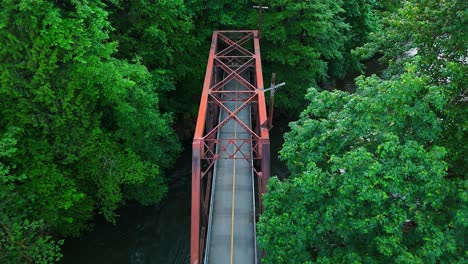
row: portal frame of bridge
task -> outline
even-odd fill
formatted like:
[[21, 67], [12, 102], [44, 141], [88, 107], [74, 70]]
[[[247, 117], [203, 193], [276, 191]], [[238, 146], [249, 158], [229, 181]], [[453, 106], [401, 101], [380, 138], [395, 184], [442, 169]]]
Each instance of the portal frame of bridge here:
[[[234, 30], [230, 31], [214, 31], [213, 33], [197, 121], [192, 148], [192, 190], [191, 213], [191, 249], [190, 264], [201, 264], [205, 250], [209, 216], [210, 198], [213, 174], [213, 170], [221, 152], [227, 153], [228, 159], [246, 159], [251, 161], [252, 169], [257, 180], [258, 192], [258, 214], [263, 211], [261, 196], [266, 190], [266, 186], [270, 173], [270, 144], [267, 123], [267, 114], [264, 91], [259, 40], [259, 34], [257, 30]], [[218, 132], [229, 120], [233, 120], [250, 133], [251, 137], [250, 141], [230, 139], [217, 139]], [[223, 91], [223, 87], [232, 80], [236, 80], [248, 89], [231, 99], [228, 94]], [[251, 105], [252, 119], [252, 126], [244, 123], [235, 115], [248, 105]], [[241, 103], [238, 109], [231, 111], [222, 103], [235, 100]], [[225, 111], [229, 113], [228, 117], [223, 120], [218, 120], [219, 111]], [[251, 144], [250, 152], [244, 153], [241, 149], [244, 144]], [[250, 71], [250, 81], [242, 77], [245, 71]], [[234, 146], [233, 154], [227, 152], [228, 146]]]

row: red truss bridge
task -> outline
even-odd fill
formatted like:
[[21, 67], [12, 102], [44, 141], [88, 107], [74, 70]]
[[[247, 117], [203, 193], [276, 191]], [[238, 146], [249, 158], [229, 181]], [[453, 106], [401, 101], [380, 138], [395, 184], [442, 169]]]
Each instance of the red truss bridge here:
[[239, 31], [217, 31], [213, 33], [193, 143], [192, 170], [191, 227], [191, 264], [212, 263], [210, 264], [237, 263], [242, 264], [257, 263], [259, 255], [257, 251], [255, 223], [263, 209], [261, 198], [270, 174], [270, 147], [264, 91], [258, 31], [252, 30], [241, 30]]

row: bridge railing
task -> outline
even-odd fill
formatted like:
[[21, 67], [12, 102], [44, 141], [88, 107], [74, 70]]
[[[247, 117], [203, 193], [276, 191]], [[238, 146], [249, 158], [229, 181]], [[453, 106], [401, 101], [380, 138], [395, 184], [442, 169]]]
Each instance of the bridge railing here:
[[[254, 30], [243, 30], [241, 31], [214, 31], [211, 44], [193, 143], [192, 168], [192, 196], [191, 219], [191, 264], [201, 264], [205, 250], [209, 215], [211, 186], [215, 163], [219, 158], [221, 152], [227, 153], [227, 158], [240, 158], [249, 160], [256, 178], [259, 192], [257, 204], [259, 213], [263, 210], [261, 195], [265, 192], [266, 184], [270, 175], [270, 145], [267, 124], [265, 97], [263, 91], [263, 80], [258, 32]], [[234, 120], [250, 134], [250, 140], [218, 139], [217, 135], [219, 130], [231, 120]], [[238, 82], [248, 90], [233, 95], [224, 91], [223, 87], [233, 80]], [[236, 115], [247, 106], [251, 107], [251, 115], [252, 124], [245, 124]], [[230, 110], [224, 103], [238, 101], [240, 106], [234, 110]], [[220, 111], [226, 111], [229, 115], [223, 120], [218, 120]], [[240, 148], [245, 144], [249, 144], [251, 148], [247, 153]]]

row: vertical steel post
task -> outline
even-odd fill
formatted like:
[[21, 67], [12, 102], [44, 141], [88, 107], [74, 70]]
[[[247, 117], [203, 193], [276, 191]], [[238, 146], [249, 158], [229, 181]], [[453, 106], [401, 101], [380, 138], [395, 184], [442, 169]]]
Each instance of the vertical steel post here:
[[[270, 129], [273, 127], [272, 122], [273, 120], [274, 104], [275, 89], [272, 89], [270, 92], [270, 102], [269, 107], [268, 124], [268, 129]], [[271, 87], [274, 87], [275, 85], [275, 81], [276, 73], [272, 73], [271, 82]]]
[[270, 175], [270, 144], [269, 140], [263, 140], [262, 143], [262, 162], [261, 164], [262, 168], [262, 172], [260, 192], [259, 196], [260, 198], [260, 213], [263, 213], [264, 209], [263, 200], [262, 195], [266, 192], [266, 188]]
[[191, 255], [190, 264], [199, 264], [200, 238], [200, 186], [201, 182], [200, 179], [201, 165], [200, 167], [201, 157], [200, 159], [201, 151], [200, 140], [194, 140], [192, 147], [192, 180], [191, 215]]

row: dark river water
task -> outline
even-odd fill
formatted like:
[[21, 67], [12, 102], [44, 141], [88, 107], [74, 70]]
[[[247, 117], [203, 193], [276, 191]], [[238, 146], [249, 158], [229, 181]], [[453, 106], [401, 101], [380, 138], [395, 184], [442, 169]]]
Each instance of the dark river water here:
[[119, 217], [116, 225], [106, 222], [102, 217], [98, 217], [95, 221], [93, 230], [79, 238], [66, 240], [63, 250], [63, 258], [62, 263], [90, 263], [189, 263], [190, 227], [191, 158], [189, 151], [184, 151], [178, 161], [174, 169], [170, 172], [171, 184], [166, 199], [158, 205], [150, 206], [142, 206], [136, 203], [128, 205], [118, 211]]

